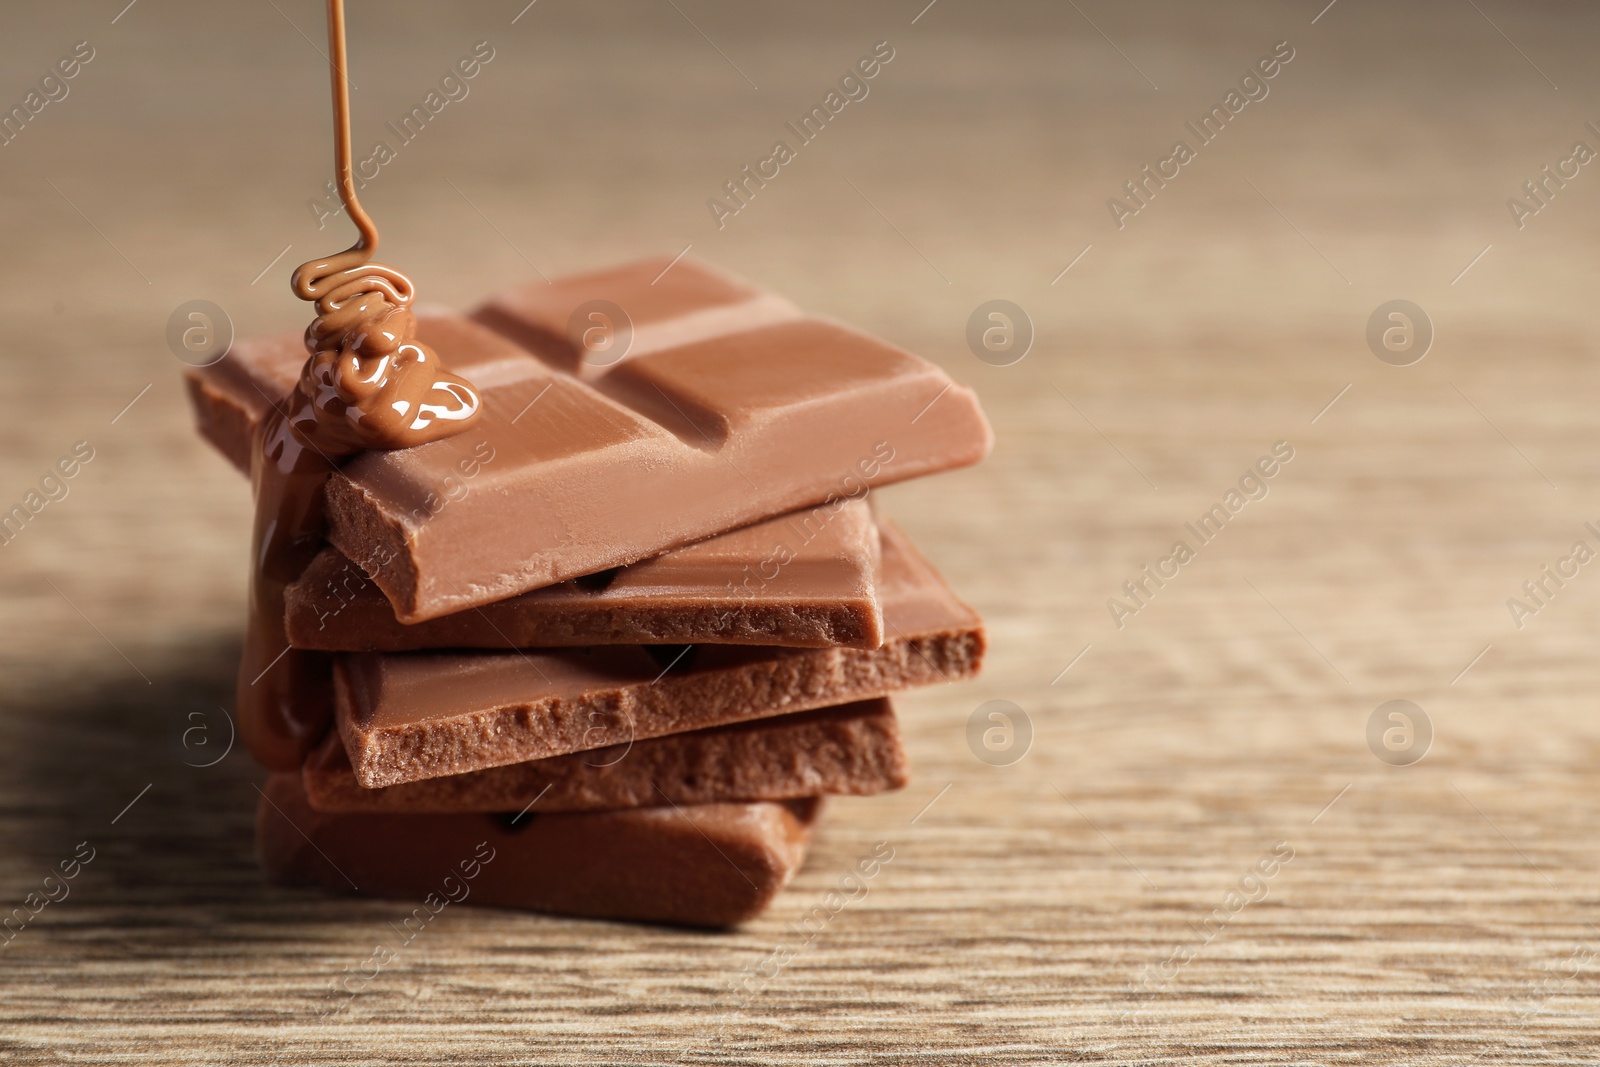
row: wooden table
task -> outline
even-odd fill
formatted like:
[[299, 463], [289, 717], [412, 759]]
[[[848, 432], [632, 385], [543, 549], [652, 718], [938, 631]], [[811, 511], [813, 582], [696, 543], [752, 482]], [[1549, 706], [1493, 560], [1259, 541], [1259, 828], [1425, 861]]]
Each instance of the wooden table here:
[[[1402, 10], [1372, 2], [1213, 5], [815, 4], [482, 2], [352, 8], [358, 147], [377, 137], [483, 39], [495, 56], [367, 190], [390, 260], [414, 273], [426, 299], [459, 307], [506, 283], [683, 248], [928, 355], [980, 390], [998, 437], [984, 467], [882, 492], [882, 501], [990, 621], [993, 649], [983, 678], [900, 701], [917, 774], [902, 794], [834, 803], [805, 870], [765, 917], [734, 934], [707, 934], [451, 908], [335, 1018], [318, 1019], [329, 985], [388, 939], [406, 906], [270, 888], [259, 880], [250, 837], [259, 771], [223, 745], [246, 573], [247, 492], [190, 431], [164, 324], [184, 300], [215, 300], [241, 333], [298, 326], [307, 312], [285, 292], [289, 268], [350, 238], [307, 208], [328, 171], [320, 11], [314, 0], [218, 5], [112, 1], [8, 11], [0, 44], [8, 103], [85, 39], [95, 56], [0, 154], [6, 256], [0, 259], [0, 505], [9, 508], [81, 440], [94, 457], [1, 553], [5, 681], [0, 729], [0, 911], [21, 905], [64, 860], [94, 857], [0, 952], [0, 1059], [6, 1062], [229, 1063], [1579, 1063], [1597, 1058], [1596, 923], [1600, 563], [1568, 563], [1576, 540], [1600, 550], [1594, 303], [1600, 173], [1582, 165], [1518, 226], [1507, 200], [1583, 141], [1599, 149], [1594, 9], [1531, 10], [1499, 1]], [[882, 40], [895, 58], [721, 230], [705, 203]], [[1108, 205], [1283, 40], [1295, 56], [1118, 229]], [[1409, 367], [1380, 362], [1365, 340], [1369, 315], [1393, 298], [1415, 301], [1435, 326], [1431, 351]], [[1025, 308], [1037, 337], [1020, 363], [991, 367], [967, 348], [968, 316], [990, 298]], [[991, 699], [1019, 706], [1033, 734], [1025, 755], [997, 767], [968, 746], [969, 717]], [[803, 945], [792, 928], [880, 840], [895, 852], [868, 892]], [[1209, 544], [1185, 531], [1280, 442], [1294, 454]], [[1195, 552], [1120, 628], [1106, 603], [1183, 539]], [[1391, 752], [1368, 722], [1391, 699], [1414, 702], [1433, 735]], [[794, 958], [741, 1007], [734, 983], [785, 944]]]

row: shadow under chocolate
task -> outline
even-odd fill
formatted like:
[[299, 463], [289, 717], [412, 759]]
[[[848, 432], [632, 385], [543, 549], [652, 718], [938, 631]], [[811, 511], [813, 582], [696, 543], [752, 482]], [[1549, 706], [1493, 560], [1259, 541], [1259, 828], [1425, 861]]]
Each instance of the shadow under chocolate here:
[[[20, 906], [29, 919], [4, 947], [8, 958], [62, 964], [139, 955], [183, 957], [201, 946], [242, 948], [282, 922], [350, 918], [346, 907], [327, 908], [328, 897], [278, 889], [264, 883], [255, 855], [254, 825], [259, 783], [266, 779], [237, 738], [232, 719], [234, 673], [241, 649], [237, 635], [200, 635], [152, 663], [140, 658], [137, 670], [111, 652], [96, 666], [33, 664], [0, 697], [0, 922]], [[66, 885], [68, 893], [32, 915], [25, 903], [29, 893], [60, 895], [62, 863], [90, 853], [94, 856]]]
[[[199, 635], [153, 663], [138, 659], [138, 670], [111, 653], [95, 666], [29, 664], [0, 697], [0, 922], [46, 882], [88, 842], [95, 855], [68, 884], [68, 896], [46, 906], [3, 946], [9, 965], [59, 983], [84, 963], [192, 959], [197, 952], [237, 958], [294, 955], [313, 945], [370, 940], [405, 905], [389, 900], [274, 886], [265, 881], [255, 853], [255, 815], [267, 774], [253, 763], [232, 722], [234, 676], [241, 649], [238, 635]], [[580, 930], [594, 920], [545, 919]], [[320, 978], [301, 993], [321, 995]], [[643, 922], [635, 925], [667, 931], [677, 927]]]

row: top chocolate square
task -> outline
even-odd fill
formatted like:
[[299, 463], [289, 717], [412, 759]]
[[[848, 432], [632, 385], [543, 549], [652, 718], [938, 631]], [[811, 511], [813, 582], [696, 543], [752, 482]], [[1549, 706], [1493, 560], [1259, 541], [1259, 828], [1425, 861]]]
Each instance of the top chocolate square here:
[[601, 377], [617, 362], [723, 335], [802, 317], [802, 312], [786, 299], [692, 261], [678, 261], [661, 257], [561, 279], [549, 284], [528, 285], [497, 295], [473, 313], [473, 318], [531, 350], [553, 366], [586, 379]]

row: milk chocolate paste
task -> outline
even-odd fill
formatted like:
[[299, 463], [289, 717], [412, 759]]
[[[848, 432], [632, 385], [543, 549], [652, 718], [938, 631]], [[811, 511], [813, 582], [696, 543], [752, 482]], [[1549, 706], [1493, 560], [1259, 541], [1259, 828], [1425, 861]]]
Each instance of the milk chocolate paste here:
[[[255, 758], [272, 769], [294, 770], [328, 727], [331, 705], [307, 701], [307, 694], [327, 692], [330, 667], [326, 655], [290, 650], [284, 628], [284, 588], [301, 574], [324, 543], [323, 486], [341, 461], [363, 450], [404, 448], [447, 437], [468, 428], [479, 414], [480, 398], [467, 382], [446, 370], [436, 354], [416, 338], [413, 282], [393, 268], [372, 262], [379, 244], [379, 232], [358, 201], [353, 183], [343, 0], [327, 0], [335, 138], [335, 168], [340, 198], [360, 237], [346, 252], [298, 266], [290, 283], [296, 296], [315, 303], [317, 315], [304, 335], [309, 357], [286, 409], [274, 411], [257, 434], [251, 468], [255, 499], [249, 620], [237, 686], [239, 732]], [[306, 674], [323, 679], [323, 684], [300, 684]]]

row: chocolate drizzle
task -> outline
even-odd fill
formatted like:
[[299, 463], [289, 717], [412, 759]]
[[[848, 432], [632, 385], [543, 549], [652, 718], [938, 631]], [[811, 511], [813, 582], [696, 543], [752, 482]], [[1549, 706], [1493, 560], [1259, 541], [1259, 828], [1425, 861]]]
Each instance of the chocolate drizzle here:
[[305, 334], [310, 357], [291, 402], [290, 421], [297, 434], [329, 456], [341, 456], [362, 450], [408, 447], [456, 434], [477, 418], [481, 401], [468, 383], [446, 370], [434, 352], [416, 340], [416, 321], [409, 308], [416, 294], [411, 280], [393, 268], [372, 262], [380, 243], [377, 229], [358, 201], [353, 181], [343, 1], [327, 0], [334, 109], [336, 178], [342, 203], [359, 232], [358, 240], [346, 252], [300, 265], [292, 276], [291, 289], [303, 300], [314, 301], [318, 315]]
[[356, 198], [352, 175], [343, 0], [327, 0], [335, 127], [335, 162], [341, 199], [360, 236], [345, 252], [299, 266], [291, 279], [296, 296], [315, 302], [317, 313], [304, 338], [310, 355], [287, 407], [266, 419], [257, 434], [251, 466], [255, 501], [249, 619], [236, 690], [239, 732], [255, 759], [274, 770], [296, 770], [331, 722], [331, 669], [328, 654], [289, 649], [285, 628], [284, 591], [324, 545], [326, 521], [322, 489], [340, 461], [363, 450], [411, 447], [466, 430], [480, 414], [479, 396], [467, 382], [445, 369], [435, 352], [415, 339], [414, 284], [398, 270], [371, 262], [380, 242], [377, 229]]
[[443, 368], [435, 352], [415, 339], [416, 321], [408, 307], [413, 293], [409, 279], [391, 268], [367, 263], [376, 244], [363, 238], [355, 247], [332, 258], [302, 265], [295, 274], [294, 291], [304, 299], [315, 299], [319, 315], [308, 328], [305, 341], [311, 355], [291, 401], [290, 421], [298, 435], [330, 455], [341, 456], [365, 449], [409, 447], [458, 433], [478, 416], [480, 401], [467, 382]]

